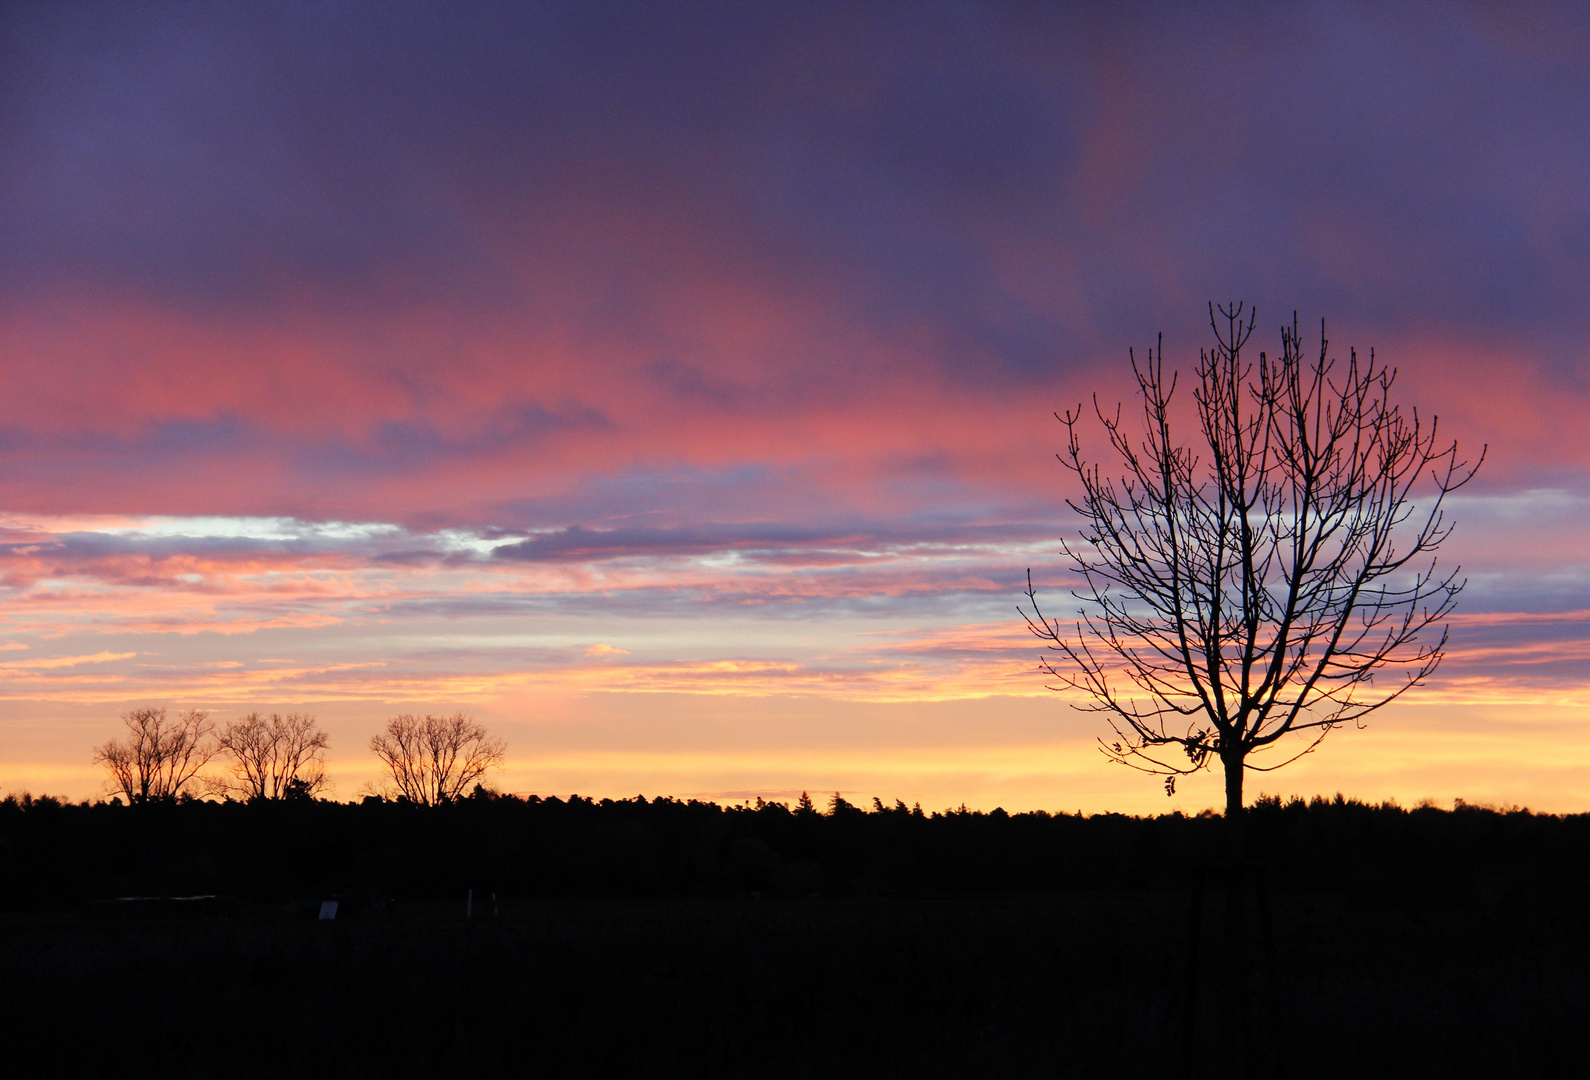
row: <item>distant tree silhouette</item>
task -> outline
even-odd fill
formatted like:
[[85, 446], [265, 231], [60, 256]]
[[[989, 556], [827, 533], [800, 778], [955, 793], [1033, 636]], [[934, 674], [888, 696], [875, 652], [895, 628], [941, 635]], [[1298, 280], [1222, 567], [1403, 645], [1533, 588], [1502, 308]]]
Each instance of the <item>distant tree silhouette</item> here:
[[484, 727], [461, 712], [445, 717], [403, 714], [389, 720], [384, 732], [371, 738], [370, 746], [388, 771], [397, 793], [413, 802], [429, 806], [456, 800], [468, 786], [476, 782], [486, 771], [501, 764], [505, 747], [504, 742], [489, 737]]
[[129, 734], [125, 741], [112, 740], [94, 750], [93, 761], [106, 766], [110, 773], [112, 786], [132, 804], [175, 798], [198, 779], [198, 773], [216, 753], [217, 747], [212, 738], [213, 724], [203, 710], [186, 710], [169, 719], [165, 708], [147, 708], [130, 711], [121, 716]]
[[865, 812], [847, 800], [836, 790], [830, 799], [828, 812], [830, 816], [835, 816], [847, 814]]
[[[1331, 359], [1323, 329], [1317, 358], [1305, 359], [1296, 320], [1282, 328], [1282, 354], [1252, 362], [1241, 355], [1255, 322], [1240, 303], [1210, 309], [1214, 348], [1201, 352], [1191, 392], [1200, 445], [1178, 443], [1171, 433], [1178, 374], [1165, 368], [1162, 339], [1142, 363], [1129, 353], [1143, 404], [1146, 431], [1137, 433], [1095, 399], [1093, 409], [1120, 461], [1118, 479], [1083, 457], [1078, 429], [1082, 409], [1055, 415], [1067, 427], [1068, 447], [1059, 460], [1081, 480], [1081, 497], [1067, 503], [1082, 519], [1081, 543], [1062, 545], [1082, 583], [1071, 594], [1083, 604], [1073, 625], [1044, 615], [1028, 571], [1026, 624], [1049, 649], [1042, 663], [1056, 690], [1081, 691], [1084, 709], [1105, 713], [1116, 737], [1100, 742], [1111, 759], [1166, 776], [1166, 787], [1219, 759], [1224, 769], [1228, 821], [1241, 817], [1244, 770], [1269, 771], [1313, 750], [1333, 728], [1358, 721], [1429, 677], [1442, 658], [1448, 632], [1442, 623], [1464, 585], [1456, 570], [1438, 573], [1435, 553], [1452, 529], [1444, 517], [1444, 497], [1471, 479], [1485, 454], [1471, 466], [1437, 436], [1437, 418], [1404, 413], [1390, 398], [1396, 371], [1352, 351], [1345, 366]], [[1304, 737], [1287, 759], [1263, 767], [1249, 759], [1295, 733]]]
[[255, 712], [230, 722], [221, 732], [217, 741], [219, 750], [229, 759], [231, 777], [220, 781], [219, 788], [244, 798], [273, 800], [294, 797], [313, 797], [325, 786], [323, 754], [329, 743], [326, 732], [318, 728], [314, 716], [302, 714], [271, 714], [268, 718]]

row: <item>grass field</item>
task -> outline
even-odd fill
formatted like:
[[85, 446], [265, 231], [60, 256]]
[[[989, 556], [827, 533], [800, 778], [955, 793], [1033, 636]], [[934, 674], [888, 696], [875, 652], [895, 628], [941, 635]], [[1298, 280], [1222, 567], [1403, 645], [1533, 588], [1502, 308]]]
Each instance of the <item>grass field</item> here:
[[[1182, 1042], [1188, 981], [1188, 895], [1143, 893], [784, 900], [510, 901], [466, 924], [462, 904], [406, 904], [392, 917], [319, 923], [288, 907], [260, 907], [233, 919], [115, 924], [86, 921], [73, 910], [9, 915], [1, 925], [6, 1053], [14, 1075], [323, 1076], [377, 1075], [1050, 1077], [1228, 1075], [1235, 1036], [1215, 1019], [1224, 979], [1217, 957], [1221, 895], [1208, 896], [1191, 1055]], [[1272, 965], [1260, 940], [1251, 953], [1254, 1075], [1562, 1076], [1590, 1001], [1590, 938], [1579, 912], [1515, 901], [1431, 908], [1371, 904], [1330, 895], [1276, 895]]]

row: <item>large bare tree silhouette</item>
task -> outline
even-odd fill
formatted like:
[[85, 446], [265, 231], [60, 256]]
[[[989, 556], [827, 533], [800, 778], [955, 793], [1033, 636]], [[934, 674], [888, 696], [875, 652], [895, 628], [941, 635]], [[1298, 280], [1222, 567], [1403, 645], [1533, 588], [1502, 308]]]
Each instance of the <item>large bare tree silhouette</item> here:
[[267, 717], [255, 711], [229, 723], [218, 737], [218, 747], [229, 759], [231, 777], [218, 783], [220, 789], [248, 799], [278, 800], [287, 798], [315, 796], [325, 785], [324, 753], [329, 744], [327, 733], [318, 727], [314, 717], [306, 714], [271, 714]]
[[[1144, 411], [1141, 433], [1094, 399], [1093, 410], [1119, 462], [1111, 473], [1082, 454], [1081, 407], [1059, 415], [1069, 441], [1059, 460], [1081, 481], [1081, 496], [1067, 502], [1082, 519], [1080, 541], [1062, 546], [1081, 582], [1070, 594], [1082, 603], [1073, 621], [1044, 614], [1028, 571], [1026, 623], [1047, 648], [1042, 664], [1057, 690], [1081, 692], [1080, 708], [1104, 713], [1114, 730], [1102, 747], [1112, 760], [1165, 776], [1168, 793], [1178, 777], [1220, 762], [1224, 769], [1227, 819], [1240, 818], [1245, 771], [1275, 769], [1311, 751], [1334, 728], [1360, 720], [1425, 680], [1441, 661], [1447, 640], [1445, 620], [1464, 585], [1458, 570], [1438, 571], [1435, 552], [1451, 533], [1443, 501], [1472, 477], [1484, 456], [1470, 465], [1438, 433], [1438, 422], [1391, 402], [1395, 370], [1352, 351], [1344, 364], [1332, 359], [1322, 323], [1319, 353], [1306, 359], [1296, 320], [1282, 328], [1281, 356], [1243, 357], [1255, 318], [1238, 303], [1209, 310], [1215, 345], [1201, 351], [1191, 390], [1197, 445], [1179, 442], [1172, 430], [1179, 376], [1163, 361], [1163, 337], [1142, 361], [1129, 352]], [[1281, 759], [1261, 765], [1254, 757], [1277, 748]]]
[[112, 788], [134, 805], [177, 797], [199, 778], [198, 773], [217, 751], [217, 745], [212, 738], [213, 724], [203, 710], [187, 710], [168, 717], [165, 708], [142, 708], [125, 713], [122, 718], [127, 730], [126, 740], [111, 740], [94, 750], [93, 762], [104, 765], [110, 773]]
[[400, 715], [389, 720], [385, 730], [371, 739], [370, 746], [385, 766], [398, 794], [415, 803], [434, 805], [454, 800], [489, 770], [501, 764], [505, 748], [503, 741], [489, 737], [484, 727], [461, 712], [450, 716]]

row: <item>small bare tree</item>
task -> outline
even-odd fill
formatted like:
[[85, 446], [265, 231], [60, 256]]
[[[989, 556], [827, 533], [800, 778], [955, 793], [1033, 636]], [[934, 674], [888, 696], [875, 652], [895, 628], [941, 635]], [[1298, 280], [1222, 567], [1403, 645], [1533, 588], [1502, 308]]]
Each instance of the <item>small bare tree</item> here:
[[505, 748], [503, 741], [489, 738], [484, 727], [461, 712], [448, 717], [403, 715], [390, 719], [384, 732], [371, 738], [370, 746], [388, 771], [399, 794], [418, 804], [433, 805], [455, 800], [490, 768], [500, 766]]
[[325, 785], [324, 752], [328, 746], [328, 734], [317, 727], [314, 716], [302, 714], [272, 714], [267, 718], [256, 712], [230, 722], [218, 736], [218, 748], [229, 757], [232, 777], [221, 782], [221, 788], [249, 800], [277, 800], [293, 797], [314, 797]]
[[[1042, 662], [1057, 690], [1081, 691], [1085, 709], [1105, 713], [1116, 734], [1102, 746], [1112, 760], [1165, 775], [1168, 794], [1177, 779], [1219, 760], [1224, 767], [1227, 820], [1241, 816], [1244, 770], [1272, 770], [1313, 750], [1330, 731], [1379, 709], [1428, 677], [1439, 665], [1448, 636], [1444, 622], [1464, 584], [1457, 571], [1437, 572], [1435, 551], [1450, 534], [1443, 501], [1480, 467], [1458, 460], [1456, 444], [1438, 440], [1436, 418], [1404, 413], [1390, 398], [1396, 371], [1352, 351], [1345, 366], [1330, 358], [1323, 330], [1317, 359], [1305, 359], [1296, 321], [1282, 329], [1282, 354], [1249, 362], [1241, 354], [1255, 321], [1237, 304], [1210, 310], [1215, 346], [1200, 356], [1191, 395], [1202, 444], [1193, 448], [1172, 439], [1174, 373], [1165, 369], [1161, 344], [1141, 363], [1129, 353], [1143, 401], [1145, 432], [1136, 435], [1094, 398], [1094, 410], [1122, 467], [1118, 480], [1083, 458], [1078, 433], [1081, 408], [1059, 417], [1069, 437], [1061, 462], [1081, 480], [1081, 499], [1067, 502], [1082, 520], [1081, 544], [1063, 546], [1083, 584], [1071, 594], [1083, 604], [1071, 626], [1043, 614], [1029, 572], [1027, 624], [1050, 651]], [[1300, 733], [1286, 759], [1263, 767], [1250, 758]]]
[[165, 708], [144, 708], [122, 714], [129, 735], [125, 741], [112, 740], [94, 750], [93, 762], [105, 765], [111, 774], [111, 785], [132, 804], [175, 798], [195, 781], [199, 772], [216, 753], [217, 747], [212, 739], [213, 725], [203, 710], [186, 710], [169, 719]]

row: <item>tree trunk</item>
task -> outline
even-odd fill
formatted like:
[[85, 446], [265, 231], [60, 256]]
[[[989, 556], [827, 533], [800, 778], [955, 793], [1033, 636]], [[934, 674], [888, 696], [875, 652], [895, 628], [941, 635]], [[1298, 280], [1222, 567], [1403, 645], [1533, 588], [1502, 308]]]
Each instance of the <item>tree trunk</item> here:
[[1225, 774], [1226, 806], [1224, 813], [1227, 855], [1233, 861], [1245, 858], [1243, 796], [1244, 763], [1242, 757], [1236, 755], [1228, 756], [1222, 755]]
[[1227, 859], [1222, 951], [1223, 987], [1220, 1029], [1223, 1058], [1230, 1063], [1232, 1075], [1245, 1078], [1254, 1077], [1253, 1042], [1251, 1024], [1251, 988], [1248, 967], [1248, 947], [1245, 912], [1245, 890], [1248, 872], [1246, 861], [1243, 797], [1244, 762], [1240, 753], [1222, 757], [1226, 784], [1226, 803], [1224, 826]]

